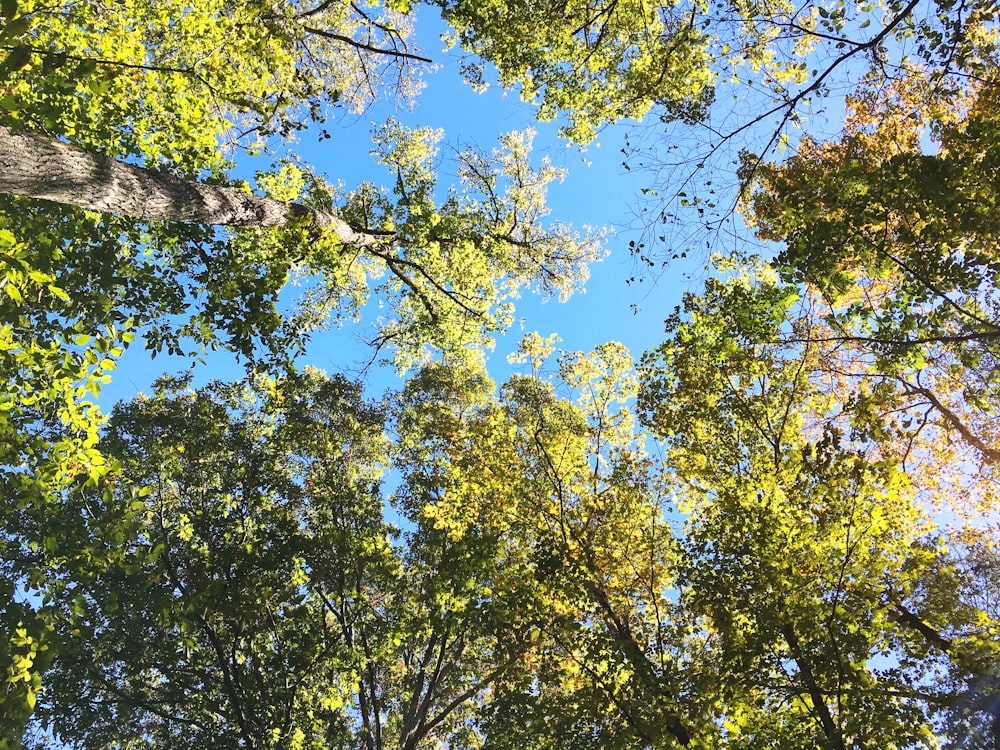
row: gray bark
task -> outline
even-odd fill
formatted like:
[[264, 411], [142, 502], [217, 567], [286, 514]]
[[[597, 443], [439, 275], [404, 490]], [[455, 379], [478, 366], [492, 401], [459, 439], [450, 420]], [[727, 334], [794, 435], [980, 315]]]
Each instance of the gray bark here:
[[0, 125], [0, 193], [52, 201], [96, 211], [145, 219], [209, 225], [266, 227], [283, 226], [297, 219], [324, 232], [331, 232], [344, 244], [370, 248], [385, 244], [386, 237], [356, 230], [336, 216], [298, 204], [288, 204], [261, 196], [250, 195], [239, 189], [182, 180], [168, 174], [132, 165], [35, 133], [16, 133]]

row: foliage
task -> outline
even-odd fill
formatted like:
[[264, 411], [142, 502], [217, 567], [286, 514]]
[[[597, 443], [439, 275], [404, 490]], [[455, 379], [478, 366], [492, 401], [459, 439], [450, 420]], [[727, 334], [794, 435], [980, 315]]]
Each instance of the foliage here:
[[666, 443], [687, 518], [680, 578], [684, 583], [680, 596], [707, 630], [721, 675], [719, 714], [732, 746], [826, 747], [935, 745], [941, 732], [960, 738], [977, 718], [950, 709], [996, 678], [992, 638], [997, 626], [990, 609], [974, 603], [983, 581], [974, 583], [957, 572], [940, 533], [934, 530], [894, 448], [852, 424], [849, 394], [833, 391], [816, 375], [822, 351], [807, 339], [793, 346], [782, 342], [785, 314], [795, 300], [795, 287], [783, 286], [765, 266], [755, 277], [745, 272], [708, 283], [704, 296], [689, 295], [668, 329], [670, 339], [644, 360], [643, 418]]
[[592, 141], [600, 125], [628, 118], [641, 118], [657, 103], [684, 117], [695, 117], [711, 99], [713, 77], [709, 48], [712, 36], [696, 18], [697, 11], [678, 4], [649, 5], [631, 0], [555, 2], [545, 0], [515, 3], [436, 0], [446, 21], [455, 29], [449, 40], [477, 56], [466, 65], [466, 76], [475, 86], [486, 86], [485, 60], [496, 66], [502, 87], [519, 86], [523, 100], [538, 103], [538, 117], [548, 121], [560, 115], [570, 121], [563, 132], [580, 143]]
[[460, 182], [442, 197], [434, 167], [441, 133], [427, 129], [407, 130], [391, 119], [375, 130], [373, 154], [397, 180], [391, 192], [366, 182], [345, 197], [342, 214], [350, 223], [385, 233], [385, 247], [351, 249], [334, 244], [306, 254], [307, 267], [324, 275], [321, 285], [307, 293], [301, 309], [316, 316], [356, 317], [358, 304], [367, 298], [370, 280], [385, 279], [372, 288], [389, 313], [377, 326], [371, 342], [377, 347], [392, 346], [401, 369], [426, 360], [429, 352], [437, 350], [455, 358], [470, 344], [490, 349], [493, 333], [506, 330], [513, 319], [513, 299], [526, 288], [565, 299], [587, 279], [589, 263], [603, 258], [600, 233], [587, 230], [582, 236], [563, 223], [545, 226], [547, 186], [564, 175], [545, 157], [536, 169], [529, 160], [533, 131], [503, 135], [492, 154], [469, 148], [456, 154], [454, 167]]
[[[828, 348], [837, 346], [840, 361], [851, 361], [855, 378], [840, 378], [850, 390], [863, 389], [872, 430], [894, 429], [918, 437], [922, 429], [937, 436], [929, 444], [954, 445], [951, 456], [937, 455], [938, 465], [956, 467], [973, 463], [980, 475], [974, 481], [981, 499], [967, 504], [980, 510], [995, 506], [995, 480], [992, 473], [998, 457], [994, 415], [997, 408], [998, 267], [993, 184], [995, 154], [996, 84], [982, 83], [958, 101], [937, 101], [924, 75], [914, 70], [904, 84], [878, 88], [873, 80], [851, 99], [846, 131], [841, 139], [823, 144], [806, 142], [786, 164], [762, 166], [750, 216], [761, 238], [784, 242], [775, 264], [787, 282], [803, 285], [822, 309], [822, 325], [798, 334]], [[923, 153], [919, 138], [926, 123], [939, 147], [936, 153]]]
[[[5, 4], [2, 40], [7, 50], [4, 119], [13, 126], [63, 135], [75, 143], [119, 157], [130, 155], [185, 177], [215, 175], [227, 165], [222, 146], [259, 149], [275, 134], [286, 135], [324, 116], [324, 105], [342, 100], [358, 111], [382, 93], [379, 86], [399, 84], [404, 95], [413, 91], [406, 79], [406, 37], [410, 29], [405, 17], [388, 9], [370, 6], [364, 10], [338, 3], [272, 5], [258, 2], [149, 3], [138, 0], [112, 8], [58, 2], [52, 6], [24, 0]], [[382, 47], [384, 54], [366, 53], [362, 46]]]
[[[950, 339], [988, 342], [993, 332], [989, 319], [996, 313], [996, 231], [990, 178], [996, 157], [996, 94], [991, 86], [949, 107], [920, 100], [928, 95], [926, 78], [915, 71], [906, 86], [866, 87], [848, 101], [851, 108], [844, 137], [828, 144], [805, 143], [784, 166], [763, 168], [752, 215], [762, 239], [782, 240], [786, 246], [777, 259], [791, 280], [813, 286], [838, 312], [837, 326], [867, 338], [889, 356], [907, 354], [905, 344], [912, 340], [918, 344]], [[934, 154], [922, 154], [919, 142], [923, 121], [906, 121], [913, 114], [931, 116], [930, 125], [941, 150]], [[874, 107], [870, 99], [877, 95], [884, 100]]]
[[[117, 562], [103, 570], [70, 572], [71, 558], [53, 570], [45, 591], [68, 617], [59, 627], [67, 642], [56, 656], [39, 715], [63, 742], [85, 746], [202, 747], [428, 747], [432, 737], [456, 747], [476, 746], [470, 713], [489, 686], [514, 670], [523, 647], [496, 619], [506, 616], [477, 595], [499, 571], [479, 541], [454, 542], [418, 518], [407, 519], [406, 542], [384, 519], [380, 482], [387, 458], [381, 407], [361, 401], [358, 385], [310, 371], [284, 380], [189, 390], [184, 380], [162, 380], [156, 394], [116, 408], [102, 447], [122, 461], [127, 482], [116, 480], [104, 495], [84, 492], [77, 499], [92, 538], [114, 547]], [[107, 539], [104, 515], [130, 517], [130, 528], [117, 538]]]
[[[148, 348], [178, 352], [192, 339], [195, 349], [224, 345], [249, 358], [258, 355], [258, 346], [282, 358], [296, 338], [275, 311], [275, 297], [287, 276], [287, 251], [241, 247], [203, 227], [144, 226], [133, 221], [5, 197], [0, 200], [4, 281], [2, 331], [5, 382], [11, 383], [3, 426], [6, 497], [22, 507], [39, 503], [46, 489], [57, 490], [80, 471], [101, 471], [100, 458], [92, 451], [99, 418], [90, 400], [137, 329], [144, 328]], [[270, 19], [271, 7], [217, 3], [190, 9], [186, 4], [130, 3], [109, 8], [93, 4], [41, 4], [28, 1], [4, 3], [0, 42], [6, 51], [0, 119], [5, 126], [49, 132], [84, 147], [169, 170], [182, 177], [221, 178], [230, 164], [223, 154], [228, 142], [258, 148], [271, 133], [304, 125], [306, 116], [319, 117], [323, 101], [335, 100], [336, 85], [345, 86], [363, 75], [343, 47], [293, 27], [296, 8], [286, 5], [283, 19]], [[351, 34], [379, 18], [353, 15], [331, 5], [323, 17], [309, 21]], [[333, 54], [332, 68], [319, 72], [315, 66]]]
[[[813, 352], [773, 342], [795, 295], [762, 266], [755, 285], [747, 273], [711, 283], [704, 297], [689, 296], [666, 344], [645, 358], [640, 383], [622, 346], [608, 343], [589, 354], [559, 353], [557, 371], [547, 369], [556, 342], [530, 334], [518, 355], [528, 368], [497, 391], [476, 365], [428, 364], [384, 404], [365, 403], [356, 384], [314, 372], [191, 391], [186, 379], [162, 380], [156, 394], [116, 408], [101, 447], [124, 466], [119, 478], [81, 485], [46, 528], [25, 530], [25, 540], [59, 534], [26, 561], [53, 611], [57, 649], [39, 714], [64, 742], [85, 746], [338, 747], [751, 747], [937, 746], [942, 735], [982, 748], [993, 740], [983, 724], [996, 681], [996, 582], [990, 533], [936, 531], [895, 454], [836, 414], [838, 403], [806, 366]], [[664, 442], [663, 462], [649, 455], [628, 403], [638, 392], [642, 418]], [[396, 485], [390, 511], [381, 492], [390, 460]]]
[[683, 663], [685, 627], [671, 618], [672, 534], [662, 518], [664, 491], [655, 461], [646, 455], [625, 402], [635, 384], [626, 350], [618, 344], [607, 344], [586, 355], [564, 353], [553, 381], [540, 370], [554, 343], [530, 334], [522, 345], [522, 357], [532, 364], [532, 374], [513, 377], [492, 400], [483, 389], [481, 377], [442, 366], [425, 371], [407, 388], [408, 408], [399, 420], [407, 472], [424, 486], [423, 514], [454, 539], [496, 537], [510, 573], [485, 593], [501, 601], [511, 623], [528, 629], [533, 645], [525, 678], [500, 684], [483, 724], [491, 747], [591, 747], [647, 746], [686, 740], [705, 717], [682, 710], [691, 677]]
[[[702, 142], [695, 155], [681, 156], [683, 163], [697, 171], [727, 142], [754, 130], [768, 152], [784, 140], [786, 126], [804, 121], [826, 96], [850, 86], [855, 70], [867, 67], [882, 80], [893, 79], [911, 63], [926, 67], [931, 85], [941, 97], [965, 87], [968, 81], [988, 79], [989, 60], [995, 48], [995, 12], [990, 2], [961, 3], [913, 0], [882, 3], [813, 2], [799, 5], [783, 2], [765, 4], [707, 0], [651, 6], [619, 0], [502, 3], [435, 0], [453, 30], [448, 40], [475, 56], [466, 64], [467, 76], [474, 85], [486, 85], [485, 60], [495, 65], [501, 86], [520, 86], [523, 99], [536, 103], [541, 119], [566, 118], [565, 134], [582, 144], [592, 140], [601, 126], [654, 113], [662, 121], [698, 125]], [[760, 108], [734, 119], [721, 109], [731, 93], [737, 98], [756, 95]], [[666, 165], [654, 156], [653, 168]], [[675, 191], [674, 185], [653, 186]]]
[[[554, 168], [528, 166], [528, 138], [509, 137], [495, 159], [471, 152], [461, 156], [467, 190], [441, 198], [432, 170], [432, 136], [390, 123], [377, 135], [377, 156], [390, 170], [397, 195], [368, 184], [343, 196], [308, 169], [286, 162], [258, 175], [257, 189], [285, 202], [304, 198], [324, 210], [336, 209], [363, 228], [383, 233], [386, 243], [361, 254], [329, 238], [315, 238], [302, 226], [224, 230], [182, 223], [146, 222], [6, 196], [0, 198], [0, 370], [9, 384], [0, 421], [5, 559], [20, 560], [8, 583], [32, 588], [48, 571], [31, 569], [30, 530], [43, 529], [69, 512], [66, 496], [87, 483], [96, 487], [111, 465], [94, 446], [101, 419], [94, 397], [137, 331], [153, 353], [197, 353], [224, 347], [250, 363], [281, 369], [294, 360], [312, 330], [333, 320], [355, 320], [371, 289], [390, 309], [373, 343], [395, 347], [402, 368], [424, 356], [424, 350], [484, 345], [511, 320], [510, 299], [526, 285], [565, 295], [585, 280], [585, 264], [601, 255], [594, 238], [580, 239], [565, 226], [544, 227], [544, 185], [559, 176]], [[2, 3], [0, 127], [48, 134], [82, 148], [207, 184], [227, 182], [235, 155], [252, 156], [325, 117], [334, 104], [360, 111], [387, 92], [406, 100], [419, 88], [409, 65], [424, 59], [409, 51], [410, 15], [378, 4], [216, 2], [95, 4], [22, 0]], [[313, 279], [311, 294], [291, 317], [279, 313], [278, 296], [293, 271]], [[22, 603], [13, 602], [2, 611], [12, 639], [21, 621]], [[18, 670], [14, 644], [2, 664]]]
[[[586, 280], [586, 264], [602, 255], [597, 236], [547, 222], [545, 187], [563, 175], [548, 161], [530, 162], [531, 131], [504, 136], [495, 152], [456, 152], [457, 187], [439, 185], [438, 132], [386, 122], [373, 131], [373, 156], [389, 172], [390, 189], [367, 182], [347, 193], [290, 157], [240, 187], [335, 215], [373, 241], [354, 246], [300, 225], [224, 229], [102, 215], [15, 197], [0, 198], [0, 373], [10, 385], [0, 397], [0, 587], [1, 747], [21, 747], [28, 721], [80, 747], [661, 748], [989, 746], [996, 743], [998, 610], [996, 533], [981, 516], [996, 512], [997, 166], [996, 15], [989, 3], [775, 4], [438, 1], [455, 43], [471, 53], [466, 76], [482, 86], [488, 65], [581, 143], [607, 123], [651, 114], [713, 129], [709, 152], [773, 117], [761, 155], [746, 153], [741, 173], [744, 215], [762, 240], [782, 243], [773, 262], [734, 254], [667, 322], [667, 341], [644, 357], [638, 377], [620, 344], [555, 357], [555, 339], [526, 336], [518, 358], [527, 369], [496, 390], [479, 357], [512, 320], [512, 300], [525, 287], [564, 297]], [[0, 2], [0, 128], [33, 131], [202, 184], [227, 183], [233, 164], [322, 119], [332, 105], [360, 110], [387, 90], [411, 95], [410, 2], [281, 4], [236, 1], [79, 3]], [[228, 348], [259, 367], [243, 383], [192, 390], [188, 378], [162, 379], [155, 393], [118, 406], [104, 430], [94, 399], [137, 332], [155, 353]], [[358, 384], [288, 367], [313, 329], [354, 319], [371, 298], [385, 309], [370, 342], [414, 373], [400, 392], [366, 403]], [[832, 141], [804, 137], [783, 164], [763, 158], [850, 67], [845, 131]], [[750, 82], [764, 99], [763, 113], [728, 129], [715, 127], [717, 91]], [[307, 296], [291, 314], [280, 315], [276, 297], [293, 272], [307, 281]]]

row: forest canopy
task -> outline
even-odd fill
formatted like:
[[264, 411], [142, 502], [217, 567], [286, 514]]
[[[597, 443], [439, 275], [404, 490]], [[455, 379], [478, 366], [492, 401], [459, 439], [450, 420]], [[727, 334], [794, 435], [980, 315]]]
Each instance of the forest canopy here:
[[[776, 3], [495, 0], [257, 2], [253, 0], [0, 0], [0, 370], [7, 385], [0, 395], [0, 748], [643, 748], [992, 748], [1000, 746], [1000, 428], [1000, 217], [1000, 90], [997, 6], [986, 0]], [[336, 114], [365, 112], [377, 100], [414, 101], [434, 67], [413, 29], [436, 14], [468, 85], [510, 89], [572, 144], [622, 132], [626, 168], [643, 169], [649, 186], [620, 212], [638, 209], [641, 236], [632, 243], [636, 278], [667, 274], [695, 237], [703, 270], [645, 353], [600, 340], [587, 352], [561, 351], [558, 336], [525, 335], [502, 384], [488, 355], [527, 290], [563, 301], [583, 288], [592, 265], [613, 250], [607, 234], [551, 213], [547, 190], [565, 174], [549, 154], [533, 155], [530, 123], [489, 146], [451, 146], [433, 122], [414, 129], [391, 117], [371, 128], [371, 179], [346, 190], [334, 161], [296, 157], [296, 137], [336, 141]], [[310, 338], [329, 325], [352, 328], [400, 373], [398, 385], [373, 396], [368, 382], [308, 365]], [[202, 363], [104, 411], [100, 392], [138, 347]], [[210, 381], [213, 351], [229, 352], [245, 367], [237, 382]], [[606, 305], [638, 304], [627, 285]], [[302, 284], [297, 305], [282, 301], [292, 281]]]

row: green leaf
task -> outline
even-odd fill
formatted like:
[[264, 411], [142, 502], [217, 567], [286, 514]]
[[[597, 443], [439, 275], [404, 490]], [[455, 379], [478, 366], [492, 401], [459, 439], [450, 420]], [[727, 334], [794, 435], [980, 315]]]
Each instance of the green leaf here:
[[24, 45], [20, 45], [14, 47], [7, 56], [3, 64], [8, 70], [13, 71], [21, 69], [31, 61], [32, 51], [30, 47]]
[[36, 270], [32, 269], [28, 271], [29, 278], [38, 283], [45, 283], [50, 281], [54, 278], [49, 274], [43, 273]]
[[19, 38], [23, 35], [30, 29], [32, 22], [32, 18], [26, 15], [22, 15], [9, 21], [0, 29], [0, 41], [12, 41]]
[[76, 65], [72, 74], [74, 78], [83, 78], [92, 75], [97, 70], [98, 64], [96, 60], [88, 58], [81, 61]]
[[61, 288], [55, 285], [49, 284], [47, 287], [48, 291], [55, 297], [65, 302], [71, 302], [70, 296]]

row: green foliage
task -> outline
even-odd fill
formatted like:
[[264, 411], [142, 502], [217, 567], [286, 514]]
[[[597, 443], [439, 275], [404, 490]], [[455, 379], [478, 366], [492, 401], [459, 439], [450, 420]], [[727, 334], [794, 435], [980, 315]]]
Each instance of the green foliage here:
[[[652, 111], [665, 122], [707, 125], [701, 136], [711, 141], [706, 152], [712, 156], [725, 142], [750, 130], [762, 130], [768, 152], [783, 140], [785, 128], [807, 118], [815, 102], [833, 92], [861, 66], [869, 65], [882, 81], [915, 64], [926, 68], [936, 93], [944, 98], [966, 87], [969, 80], [989, 80], [990, 59], [996, 50], [995, 10], [988, 1], [970, 3], [903, 1], [850, 4], [841, 0], [803, 4], [708, 0], [650, 5], [622, 0], [523, 0], [519, 2], [434, 0], [452, 28], [446, 40], [472, 54], [464, 70], [473, 86], [487, 86], [487, 62], [495, 66], [500, 86], [519, 86], [523, 100], [536, 103], [540, 119], [565, 118], [564, 134], [578, 142], [589, 143], [603, 125], [628, 119], [640, 119]], [[743, 121], [713, 116], [712, 104], [725, 92], [739, 98], [752, 86], [764, 110], [756, 110]]]
[[[646, 357], [639, 379], [623, 346], [609, 343], [588, 354], [560, 352], [550, 370], [556, 340], [528, 335], [517, 357], [528, 367], [497, 390], [479, 366], [436, 363], [418, 369], [402, 390], [379, 405], [361, 400], [359, 386], [315, 372], [191, 391], [187, 378], [163, 379], [156, 393], [116, 408], [101, 447], [124, 467], [117, 478], [67, 494], [59, 515], [19, 538], [51, 538], [26, 560], [53, 616], [56, 650], [38, 714], [65, 743], [155, 747], [566, 747], [934, 747], [942, 732], [982, 748], [990, 737], [980, 724], [996, 677], [995, 554], [988, 534], [943, 535], [930, 524], [898, 459], [848, 424], [809, 367], [811, 351], [774, 342], [796, 294], [761, 266], [711, 283], [705, 296], [689, 296], [663, 347]], [[666, 446], [662, 462], [649, 454], [629, 403], [639, 393], [640, 415]], [[390, 466], [395, 489], [386, 503], [381, 487]]]
[[[538, 104], [538, 116], [542, 121], [564, 116], [569, 122], [563, 133], [582, 144], [593, 140], [600, 125], [628, 118], [640, 119], [657, 103], [676, 113], [693, 118], [710, 101], [714, 76], [710, 68], [710, 34], [704, 33], [694, 10], [682, 6], [654, 5], [629, 1], [520, 2], [435, 0], [454, 32], [450, 41], [496, 66], [502, 87], [519, 86], [522, 99]], [[485, 87], [485, 64], [472, 60], [466, 67], [466, 76], [474, 86]]]
[[[367, 184], [349, 196], [339, 196], [323, 181], [287, 162], [259, 176], [258, 187], [280, 201], [300, 200], [358, 222], [359, 228], [385, 233], [386, 245], [361, 249], [311, 235], [302, 225], [229, 230], [111, 216], [15, 197], [0, 197], [0, 371], [10, 386], [0, 398], [0, 480], [3, 486], [3, 557], [16, 567], [11, 579], [35, 594], [68, 559], [40, 541], [63, 538], [76, 549], [71, 576], [95, 574], [111, 563], [87, 539], [95, 530], [73, 519], [77, 491], [111, 492], [113, 464], [95, 447], [102, 417], [93, 402], [124, 350], [139, 332], [151, 353], [196, 354], [224, 347], [249, 363], [279, 372], [294, 360], [311, 331], [334, 320], [353, 320], [371, 292], [383, 298], [389, 312], [372, 343], [394, 347], [402, 368], [424, 356], [425, 349], [463, 350], [467, 345], [484, 345], [511, 321], [510, 300], [526, 285], [566, 295], [586, 278], [585, 264], [601, 255], [594, 238], [581, 239], [564, 227], [544, 228], [544, 188], [559, 173], [546, 164], [536, 170], [528, 166], [528, 138], [511, 137], [495, 159], [466, 153], [462, 162], [482, 170], [439, 205], [427, 136], [389, 123], [378, 136], [378, 156], [398, 181], [395, 196]], [[408, 64], [409, 9], [343, 3], [283, 4], [240, 2], [77, 4], [24, 1], [2, 4], [0, 127], [51, 135], [78, 147], [210, 185], [227, 181], [234, 153], [249, 156], [323, 118], [334, 104], [360, 111], [388, 89], [404, 100], [415, 91]], [[278, 295], [294, 270], [312, 278], [311, 292], [291, 317], [278, 313]], [[107, 534], [129, 534], [133, 520], [127, 505], [111, 505], [100, 514]], [[21, 606], [12, 604], [3, 614], [10, 628], [19, 627]], [[11, 714], [12, 737], [25, 713]]]
[[646, 357], [640, 403], [643, 419], [665, 443], [686, 517], [679, 571], [681, 601], [692, 610], [711, 645], [705, 669], [719, 674], [718, 709], [729, 747], [878, 747], [936, 746], [943, 722], [952, 737], [962, 736], [971, 717], [948, 708], [962, 701], [968, 684], [990, 684], [995, 678], [994, 658], [965, 645], [964, 637], [996, 628], [991, 610], [975, 603], [978, 584], [952, 576], [950, 559], [893, 447], [852, 426], [850, 392], [831, 392], [819, 366], [827, 352], [807, 339], [785, 343], [786, 314], [796, 293], [766, 268], [709, 282], [704, 296], [687, 295], [683, 311], [671, 321], [668, 341]]
[[[93, 449], [100, 418], [91, 401], [136, 330], [143, 329], [147, 346], [155, 353], [227, 346], [247, 358], [286, 357], [299, 335], [283, 326], [275, 308], [276, 294], [286, 280], [288, 262], [283, 250], [238, 248], [208, 228], [140, 224], [134, 221], [4, 197], [0, 203], [3, 375], [11, 387], [5, 396], [2, 427], [4, 493], [19, 510], [30, 506], [40, 513], [46, 492], [57, 492], [80, 473], [94, 480], [105, 464]], [[315, 52], [332, 49], [328, 42], [312, 40], [288, 18], [267, 19], [274, 9], [221, 3], [198, 6], [130, 3], [109, 9], [92, 5], [43, 6], [30, 1], [6, 3], [0, 41], [7, 48], [0, 125], [54, 133], [80, 146], [188, 176], [219, 180], [229, 165], [222, 148], [241, 129], [247, 148], [273, 132], [301, 126], [335, 93], [335, 84], [349, 83], [335, 65], [319, 74]], [[356, 16], [339, 22], [354, 29], [366, 19]]]
[[[41, 674], [51, 662], [52, 652], [48, 637], [51, 628], [44, 623], [29, 606], [11, 601], [0, 613], [0, 620], [3, 624], [4, 640], [0, 642], [0, 663], [2, 667], [4, 694], [0, 704], [0, 749], [9, 750], [22, 747], [22, 732], [33, 713], [42, 690]], [[5, 577], [3, 581], [5, 599], [13, 594], [14, 584]]]
[[78, 502], [90, 517], [129, 515], [132, 526], [112, 540], [98, 519], [90, 530], [94, 540], [115, 548], [116, 563], [98, 572], [91, 568], [73, 574], [73, 586], [59, 585], [68, 563], [53, 568], [45, 590], [59, 609], [71, 613], [58, 627], [65, 644], [56, 656], [38, 715], [66, 743], [131, 747], [389, 747], [429, 747], [432, 735], [456, 747], [473, 746], [476, 730], [469, 713], [491, 685], [513, 670], [523, 647], [505, 626], [506, 610], [492, 606], [483, 592], [499, 567], [486, 538], [454, 542], [413, 516], [403, 545], [399, 531], [385, 522], [380, 483], [387, 458], [381, 407], [361, 401], [359, 386], [308, 371], [282, 380], [189, 390], [185, 379], [161, 381], [156, 394], [116, 408], [102, 448], [122, 461], [124, 481], [105, 494], [81, 493]]
[[[267, 4], [202, 3], [198, 5], [131, 2], [111, 10], [90, 6], [51, 8], [24, 2], [12, 5], [2, 35], [19, 56], [6, 79], [0, 121], [9, 127], [51, 133], [82, 147], [164, 170], [183, 178], [222, 181], [232, 164], [224, 154], [235, 146], [248, 153], [259, 152], [275, 134], [287, 135], [318, 119], [349, 90], [348, 105], [360, 110], [375, 93], [370, 86], [392, 71], [361, 56], [350, 46], [355, 35], [373, 43], [378, 25], [398, 21], [393, 39], [403, 45], [407, 26], [391, 11], [365, 13], [330, 3], [305, 17], [293, 4], [278, 10]], [[52, 309], [69, 325], [93, 326], [111, 311], [145, 329], [146, 345], [156, 353], [227, 346], [246, 358], [286, 357], [301, 333], [283, 324], [275, 308], [277, 294], [286, 281], [298, 242], [274, 229], [258, 244], [207, 228], [154, 225], [4, 199], [4, 211], [15, 227], [46, 242], [37, 271], [57, 276], [68, 297], [65, 307]]]
[[[0, 376], [7, 385], [0, 399], [0, 512], [5, 530], [0, 540], [0, 624], [0, 672], [4, 677], [0, 714], [0, 747], [19, 747], [21, 733], [36, 704], [41, 687], [40, 675], [51, 659], [53, 647], [45, 614], [28, 605], [27, 592], [37, 592], [38, 581], [33, 569], [20, 567], [26, 552], [32, 555], [41, 544], [50, 545], [60, 536], [50, 531], [66, 519], [49, 521], [51, 497], [73, 483], [96, 483], [109, 464], [96, 447], [101, 419], [92, 400], [115, 366], [115, 360], [132, 336], [129, 321], [104, 316], [72, 327], [60, 325], [55, 315], [69, 300], [64, 277], [57, 280], [46, 255], [48, 234], [38, 234], [30, 246], [22, 237], [31, 237], [30, 227], [0, 220]], [[15, 597], [15, 591], [22, 587], [23, 598]], [[47, 533], [34, 535], [41, 525]]]
[[492, 347], [492, 334], [506, 330], [513, 320], [513, 299], [526, 289], [565, 299], [588, 279], [588, 264], [603, 258], [600, 233], [587, 231], [581, 235], [562, 223], [545, 224], [549, 212], [545, 199], [548, 185], [564, 175], [544, 157], [536, 168], [529, 161], [532, 131], [503, 135], [498, 148], [489, 154], [471, 148], [456, 154], [453, 170], [459, 175], [459, 185], [445, 192], [439, 184], [436, 167], [437, 145], [443, 134], [427, 129], [408, 130], [392, 119], [375, 129], [373, 155], [397, 179], [391, 191], [366, 182], [344, 198], [342, 213], [347, 222], [385, 234], [384, 248], [321, 247], [306, 256], [308, 267], [322, 275], [322, 282], [304, 297], [302, 310], [315, 316], [349, 317], [371, 293], [384, 302], [386, 313], [371, 341], [376, 347], [389, 346], [402, 370], [426, 360], [435, 351], [457, 358], [472, 345], [476, 349]]
[[[955, 746], [989, 747], [998, 675], [997, 552], [989, 528], [936, 528], [931, 510], [994, 507], [997, 449], [997, 109], [995, 12], [987, 3], [766, 5], [729, 2], [650, 7], [638, 2], [438, 2], [456, 44], [474, 54], [466, 75], [482, 86], [487, 62], [577, 142], [589, 142], [603, 124], [656, 112], [667, 120], [704, 121], [721, 84], [750, 79], [773, 100], [780, 130], [859, 53], [872, 67], [850, 98], [844, 136], [827, 144], [806, 139], [783, 165], [747, 156], [742, 174], [756, 191], [746, 213], [764, 239], [784, 243], [774, 263], [734, 256], [668, 320], [667, 342], [645, 356], [638, 376], [620, 344], [556, 356], [555, 339], [527, 336], [517, 357], [527, 370], [496, 389], [479, 360], [492, 335], [511, 324], [513, 298], [526, 287], [563, 298], [584, 282], [600, 238], [548, 223], [545, 190], [562, 171], [529, 158], [531, 131], [505, 136], [494, 153], [456, 153], [456, 187], [439, 185], [438, 132], [386, 122], [373, 132], [373, 157], [389, 171], [390, 188], [367, 182], [346, 195], [291, 157], [258, 174], [254, 191], [334, 215], [371, 240], [352, 245], [298, 223], [229, 229], [134, 220], [6, 196], [0, 200], [0, 436], [0, 674], [0, 749], [21, 747], [30, 720], [75, 746], [204, 748], [802, 748]], [[407, 97], [411, 3], [122, 2], [115, 5], [0, 0], [0, 127], [48, 134], [80, 147], [212, 185], [227, 181], [235, 155], [254, 155], [341, 105], [358, 111], [389, 87]], [[287, 367], [316, 327], [353, 321], [371, 298], [385, 310], [371, 341], [415, 373], [399, 393], [366, 403], [357, 384]], [[155, 353], [227, 349], [260, 366], [243, 383], [192, 390], [188, 378], [161, 379], [154, 394], [119, 406], [106, 426], [93, 401], [137, 332]], [[307, 296], [291, 315], [278, 315], [277, 295], [293, 272], [307, 279]]]
[[[907, 355], [906, 342], [963, 337], [988, 339], [995, 330], [989, 321], [996, 309], [995, 288], [1000, 268], [997, 264], [996, 198], [989, 175], [994, 171], [998, 150], [994, 94], [989, 88], [977, 96], [966, 118], [934, 124], [942, 150], [936, 154], [922, 154], [916, 142], [918, 127], [900, 124], [896, 141], [886, 141], [893, 129], [884, 122], [876, 128], [860, 121], [838, 142], [823, 145], [807, 143], [782, 168], [767, 168], [761, 175], [763, 187], [755, 199], [753, 217], [762, 238], [782, 240], [786, 246], [777, 259], [785, 275], [794, 281], [814, 286], [836, 311], [839, 328], [868, 336], [886, 360]], [[858, 284], [871, 291], [863, 297], [854, 291]]]
[[394, 11], [372, 8], [362, 11], [341, 4], [319, 4], [313, 9], [290, 3], [277, 7], [267, 3], [222, 1], [150, 3], [136, 0], [107, 9], [59, 2], [54, 8], [28, 0], [16, 4], [0, 38], [12, 50], [5, 66], [10, 70], [4, 97], [5, 122], [22, 128], [57, 133], [86, 148], [95, 148], [116, 157], [134, 155], [149, 165], [166, 167], [185, 177], [215, 175], [227, 165], [221, 147], [227, 144], [259, 150], [274, 133], [286, 135], [323, 116], [325, 105], [344, 100], [359, 111], [377, 95], [379, 83], [408, 85], [391, 77], [393, 70], [352, 48], [352, 39], [378, 45], [379, 23], [395, 29], [392, 41], [404, 46], [408, 24]]
[[[998, 277], [995, 180], [997, 85], [989, 80], [971, 86], [957, 102], [941, 96], [925, 73], [915, 69], [886, 88], [871, 77], [850, 97], [847, 127], [841, 139], [821, 144], [807, 140], [785, 164], [762, 166], [749, 216], [761, 238], [783, 242], [774, 266], [787, 282], [800, 285], [815, 304], [823, 323], [801, 331], [800, 338], [813, 340], [821, 347], [840, 342], [836, 357], [847, 363], [843, 401], [856, 394], [857, 418], [874, 434], [892, 431], [905, 435], [915, 453], [937, 451], [936, 462], [949, 467], [943, 474], [962, 473], [961, 464], [974, 464], [981, 477], [951, 482], [953, 497], [966, 493], [965, 508], [987, 509], [995, 503], [993, 468], [1000, 456], [994, 416], [997, 410]], [[938, 150], [926, 154], [920, 142], [925, 128], [929, 128]], [[958, 445], [949, 456], [940, 451], [948, 442]]]
[[487, 592], [502, 607], [512, 632], [527, 632], [532, 648], [523, 656], [528, 672], [496, 686], [496, 699], [486, 710], [483, 728], [492, 746], [624, 747], [684, 741], [705, 719], [697, 710], [687, 714], [684, 696], [691, 676], [680, 657], [686, 640], [682, 614], [674, 621], [670, 597], [673, 534], [662, 518], [665, 489], [656, 462], [646, 455], [626, 402], [633, 379], [628, 353], [618, 344], [604, 345], [588, 355], [564, 353], [551, 380], [542, 367], [554, 343], [529, 334], [522, 346], [522, 355], [532, 366], [532, 375], [515, 376], [502, 387], [498, 398], [488, 399], [480, 376], [440, 365], [422, 373], [404, 392], [401, 438], [406, 449], [404, 473], [422, 493], [407, 495], [408, 507], [420, 508], [427, 521], [458, 542], [486, 537], [498, 540], [505, 570]]

